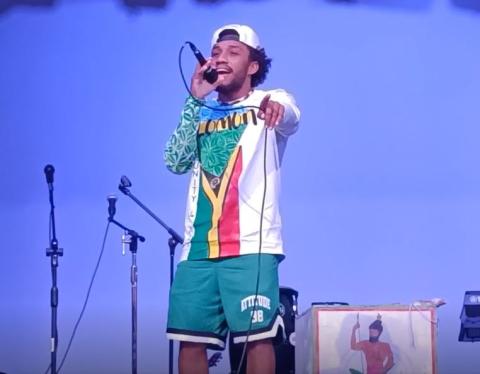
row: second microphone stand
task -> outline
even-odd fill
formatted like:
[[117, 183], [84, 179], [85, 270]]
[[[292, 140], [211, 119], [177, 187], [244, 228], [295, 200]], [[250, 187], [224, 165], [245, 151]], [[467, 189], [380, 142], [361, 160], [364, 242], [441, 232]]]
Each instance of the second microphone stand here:
[[138, 246], [138, 241], [144, 242], [145, 238], [137, 233], [137, 232], [126, 227], [114, 219], [112, 215], [110, 215], [108, 220], [124, 230], [126, 234], [122, 239], [122, 243], [129, 244], [129, 249], [132, 255], [132, 261], [130, 275], [131, 285], [132, 317], [131, 315], [132, 337], [131, 343], [132, 357], [132, 374], [137, 374], [137, 279], [138, 281], [136, 258]]
[[[170, 252], [170, 289], [173, 283], [174, 265], [174, 261], [175, 249], [178, 243], [183, 244], [183, 238], [174, 230], [166, 224], [147, 207], [131, 193], [129, 189], [132, 185], [130, 181], [126, 176], [122, 176], [119, 188], [120, 191], [129, 197], [166, 230], [170, 234], [170, 238], [168, 240], [168, 244]], [[173, 374], [173, 341], [169, 339], [169, 374]]]

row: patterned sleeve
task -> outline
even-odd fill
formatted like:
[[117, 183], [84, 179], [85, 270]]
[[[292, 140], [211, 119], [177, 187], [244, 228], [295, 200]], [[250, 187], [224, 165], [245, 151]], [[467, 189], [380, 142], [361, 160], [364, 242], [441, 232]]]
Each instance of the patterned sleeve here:
[[190, 96], [187, 100], [181, 114], [181, 119], [179, 124], [167, 143], [164, 153], [164, 160], [166, 165], [169, 170], [176, 174], [183, 174], [190, 170], [197, 156], [197, 130], [200, 107], [197, 100]]

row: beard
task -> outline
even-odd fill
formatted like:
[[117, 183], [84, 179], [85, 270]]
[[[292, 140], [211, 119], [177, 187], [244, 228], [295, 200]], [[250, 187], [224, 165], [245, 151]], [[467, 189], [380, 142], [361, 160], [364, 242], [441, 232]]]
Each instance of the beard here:
[[223, 95], [227, 95], [233, 93], [234, 93], [240, 89], [242, 87], [242, 83], [237, 81], [233, 81], [228, 84], [218, 86], [216, 89], [217, 92], [223, 94]]
[[231, 81], [225, 84], [220, 85], [216, 89], [217, 92], [223, 95], [228, 96], [235, 93], [241, 89], [244, 84], [246, 79], [247, 79], [247, 75], [242, 74], [238, 74], [233, 77]]
[[373, 343], [377, 343], [379, 340], [379, 336], [375, 337], [370, 336], [369, 338], [369, 342]]

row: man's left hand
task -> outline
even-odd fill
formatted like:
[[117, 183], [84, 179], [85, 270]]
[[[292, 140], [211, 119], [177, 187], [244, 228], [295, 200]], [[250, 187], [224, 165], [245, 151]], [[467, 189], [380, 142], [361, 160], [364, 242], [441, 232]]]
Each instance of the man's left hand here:
[[280, 124], [284, 117], [285, 107], [281, 104], [275, 101], [270, 100], [270, 95], [266, 95], [260, 104], [260, 109], [258, 113], [259, 118], [264, 120], [266, 127], [271, 129], [275, 128], [279, 124]]

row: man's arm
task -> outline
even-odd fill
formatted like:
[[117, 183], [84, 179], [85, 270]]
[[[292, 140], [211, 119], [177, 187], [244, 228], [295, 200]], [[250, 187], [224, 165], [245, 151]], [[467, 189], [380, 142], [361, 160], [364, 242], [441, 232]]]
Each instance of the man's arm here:
[[354, 350], [361, 350], [361, 343], [356, 341], [356, 331], [360, 328], [360, 324], [358, 322], [353, 326], [351, 336], [351, 349]]
[[[277, 123], [270, 127], [274, 127], [276, 132], [283, 136], [287, 137], [293, 134], [297, 131], [300, 118], [300, 111], [296, 104], [295, 99], [287, 91], [280, 89], [268, 91], [269, 97], [269, 107], [272, 102], [280, 105]], [[274, 116], [275, 116], [276, 108], [274, 104], [272, 107]]]
[[210, 67], [215, 67], [212, 61], [209, 57], [204, 65], [197, 64], [191, 80], [190, 91], [192, 95], [186, 101], [181, 117], [180, 123], [175, 131], [168, 141], [166, 147], [164, 154], [164, 159], [168, 169], [177, 174], [181, 174], [185, 173], [192, 168], [194, 162], [197, 157], [197, 129], [201, 104], [198, 101], [202, 100], [218, 86], [223, 82], [225, 76], [219, 76], [215, 83], [211, 84], [204, 80], [203, 73]]
[[392, 352], [389, 344], [387, 344], [387, 361], [384, 367], [384, 373], [387, 373], [394, 365], [393, 354]]
[[190, 170], [197, 156], [197, 128], [200, 106], [194, 98], [190, 97], [186, 101], [183, 110], [182, 110], [180, 122], [176, 129], [167, 142], [164, 154], [164, 160], [168, 169], [174, 173], [179, 174], [183, 174]]

